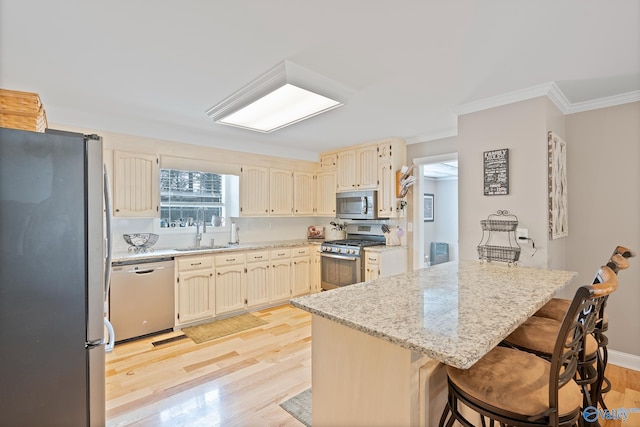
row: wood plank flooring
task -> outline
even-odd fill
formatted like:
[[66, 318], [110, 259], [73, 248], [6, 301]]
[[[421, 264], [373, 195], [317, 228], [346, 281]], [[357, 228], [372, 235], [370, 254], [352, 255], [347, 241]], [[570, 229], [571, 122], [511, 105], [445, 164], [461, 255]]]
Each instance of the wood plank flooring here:
[[[106, 368], [107, 398], [107, 427], [126, 426], [272, 426], [301, 427], [301, 423], [281, 408], [279, 404], [311, 386], [311, 314], [288, 305], [284, 305], [252, 313], [268, 322], [263, 326], [198, 345], [188, 338], [153, 347], [152, 343], [183, 334], [174, 332], [117, 345], [112, 353], [107, 354]], [[607, 375], [612, 382], [612, 389], [605, 398], [608, 408], [640, 408], [640, 372], [609, 365]], [[640, 427], [640, 413], [632, 413], [626, 422], [619, 420], [601, 420], [602, 427]]]
[[182, 334], [176, 332], [117, 345], [112, 353], [106, 355], [107, 426], [277, 426], [299, 426], [303, 425], [278, 405], [311, 386], [311, 314], [286, 305], [252, 313], [269, 323], [260, 327], [197, 345], [187, 338], [154, 347], [151, 343]]

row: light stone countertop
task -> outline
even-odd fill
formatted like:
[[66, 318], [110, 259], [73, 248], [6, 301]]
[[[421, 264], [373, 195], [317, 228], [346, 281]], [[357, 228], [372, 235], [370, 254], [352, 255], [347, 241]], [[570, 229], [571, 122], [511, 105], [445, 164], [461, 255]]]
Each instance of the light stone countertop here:
[[569, 283], [578, 273], [568, 271], [548, 270], [474, 261], [445, 263], [403, 274], [292, 299], [290, 303], [296, 307], [375, 337], [383, 339], [400, 346], [426, 355], [445, 364], [464, 369], [471, 366], [549, 300], [553, 297], [554, 293]]
[[153, 252], [143, 253], [133, 253], [125, 252], [113, 253], [112, 262], [117, 262], [141, 260], [146, 260], [165, 257], [172, 257], [224, 253], [229, 252], [260, 249], [268, 249], [294, 247], [316, 243], [321, 243], [316, 240], [298, 239], [293, 240], [289, 240], [249, 243], [233, 244], [223, 248], [190, 250], [188, 251], [179, 251], [175, 249], [154, 249]]

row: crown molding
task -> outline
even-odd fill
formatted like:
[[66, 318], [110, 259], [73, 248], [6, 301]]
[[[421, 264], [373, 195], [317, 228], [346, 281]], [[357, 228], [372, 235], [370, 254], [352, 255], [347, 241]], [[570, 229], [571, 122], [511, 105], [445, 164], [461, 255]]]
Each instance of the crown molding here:
[[640, 90], [598, 99], [571, 104], [568, 114], [576, 113], [619, 105], [640, 101]]
[[414, 144], [452, 137], [458, 136], [458, 128], [456, 122], [456, 126], [454, 126], [436, 131], [431, 132], [427, 134], [423, 134], [409, 138], [404, 139], [407, 145]]
[[560, 89], [555, 82], [550, 82], [528, 88], [464, 104], [454, 108], [453, 110], [458, 116], [488, 109], [543, 96], [547, 96], [558, 108], [564, 114], [570, 114], [614, 106], [633, 102], [640, 101], [640, 90], [598, 99], [576, 103], [571, 103]]

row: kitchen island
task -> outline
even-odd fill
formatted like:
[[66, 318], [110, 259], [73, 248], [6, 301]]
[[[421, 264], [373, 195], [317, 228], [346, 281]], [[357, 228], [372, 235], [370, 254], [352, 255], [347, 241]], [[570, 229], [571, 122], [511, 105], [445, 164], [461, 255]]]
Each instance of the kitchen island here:
[[445, 263], [432, 267], [294, 299], [291, 304], [312, 314], [312, 390], [314, 426], [337, 425], [384, 425], [436, 426], [446, 400], [446, 375], [444, 363], [463, 369], [471, 366], [535, 312], [577, 275], [573, 272], [518, 267], [469, 261]]

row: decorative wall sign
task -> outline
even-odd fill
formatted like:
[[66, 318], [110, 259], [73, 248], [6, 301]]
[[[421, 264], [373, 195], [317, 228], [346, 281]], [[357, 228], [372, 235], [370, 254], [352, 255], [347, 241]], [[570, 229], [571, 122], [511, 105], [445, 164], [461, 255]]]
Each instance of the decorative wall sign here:
[[483, 153], [484, 159], [484, 195], [505, 195], [509, 194], [509, 149], [498, 149], [500, 150], [487, 151]]
[[548, 133], [548, 184], [549, 226], [549, 239], [552, 240], [568, 236], [568, 209], [567, 186], [566, 159], [566, 143], [554, 133], [550, 131]]
[[424, 222], [433, 222], [434, 220], [434, 195], [432, 194], [424, 193]]

